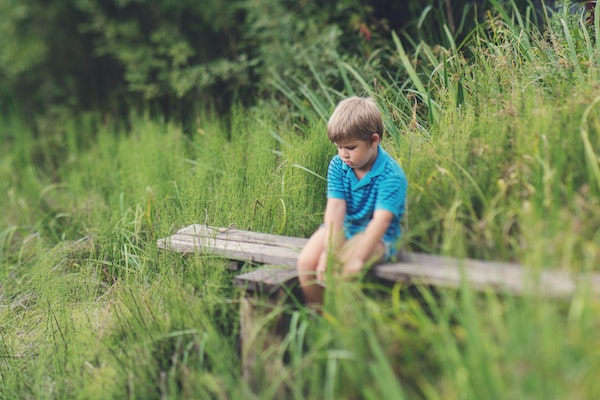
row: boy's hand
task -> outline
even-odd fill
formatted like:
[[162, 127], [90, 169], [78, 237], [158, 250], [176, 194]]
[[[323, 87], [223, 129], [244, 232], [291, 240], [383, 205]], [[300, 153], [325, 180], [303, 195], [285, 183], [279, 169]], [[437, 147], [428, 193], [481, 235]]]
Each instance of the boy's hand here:
[[357, 259], [351, 259], [346, 262], [343, 267], [343, 272], [342, 272], [344, 277], [350, 277], [354, 275], [358, 275], [362, 269], [364, 265], [364, 264], [361, 260]]
[[316, 272], [316, 277], [318, 281], [325, 281], [325, 274], [327, 266], [327, 253], [323, 252], [320, 257], [317, 265]]
[[386, 210], [376, 210], [373, 217], [364, 232], [357, 234], [345, 243], [341, 251], [340, 258], [343, 267], [342, 271], [343, 277], [349, 277], [353, 275], [358, 275], [366, 264], [371, 265], [375, 262], [380, 260], [385, 254], [385, 250], [382, 239], [389, 225], [393, 218], [393, 214]]

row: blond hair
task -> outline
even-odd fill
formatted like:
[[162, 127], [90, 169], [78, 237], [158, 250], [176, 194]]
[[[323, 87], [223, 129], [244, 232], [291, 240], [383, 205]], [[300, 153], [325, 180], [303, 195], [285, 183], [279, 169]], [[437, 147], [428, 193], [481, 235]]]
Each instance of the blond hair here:
[[380, 139], [383, 137], [384, 127], [381, 113], [376, 103], [372, 98], [354, 96], [345, 99], [338, 103], [329, 120], [327, 126], [328, 137], [331, 142], [337, 143], [341, 143], [352, 140], [362, 140], [368, 142], [372, 142], [372, 135], [375, 133], [379, 134]]

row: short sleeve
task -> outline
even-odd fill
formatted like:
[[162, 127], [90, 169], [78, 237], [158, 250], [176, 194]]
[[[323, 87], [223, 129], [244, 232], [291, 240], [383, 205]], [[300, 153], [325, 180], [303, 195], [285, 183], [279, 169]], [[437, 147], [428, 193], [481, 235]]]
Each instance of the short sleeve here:
[[342, 168], [343, 164], [339, 156], [335, 156], [331, 161], [328, 168], [327, 181], [327, 198], [343, 199], [345, 198], [344, 181], [344, 172]]
[[403, 174], [397, 174], [395, 175], [389, 176], [382, 180], [379, 187], [375, 207], [375, 209], [383, 209], [391, 212], [395, 217], [399, 218], [403, 216], [407, 191], [407, 180]]

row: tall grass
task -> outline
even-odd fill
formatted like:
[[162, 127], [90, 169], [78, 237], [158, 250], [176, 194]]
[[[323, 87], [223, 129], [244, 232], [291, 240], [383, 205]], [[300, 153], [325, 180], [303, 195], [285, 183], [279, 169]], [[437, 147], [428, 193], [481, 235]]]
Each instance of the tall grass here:
[[[530, 20], [538, 13], [531, 5], [522, 14], [514, 3], [506, 10], [497, 2], [495, 13], [469, 35], [470, 41], [456, 45], [450, 32], [446, 30], [449, 47], [431, 46], [424, 42], [414, 43], [415, 52], [409, 56], [399, 36], [393, 36], [393, 48], [381, 54], [397, 71], [374, 72], [368, 65], [359, 68], [340, 61], [340, 68], [354, 79], [344, 85], [344, 94], [367, 94], [377, 98], [384, 111], [390, 149], [402, 163], [411, 178], [406, 246], [413, 249], [492, 259], [518, 260], [528, 264], [587, 270], [594, 267], [598, 259], [597, 247], [587, 242], [585, 251], [580, 245], [588, 237], [595, 237], [598, 221], [596, 216], [581, 222], [579, 202], [585, 203], [586, 215], [598, 215], [595, 203], [597, 180], [597, 83], [600, 71], [598, 65], [597, 27], [586, 22], [584, 15], [574, 15], [563, 9], [545, 11], [546, 20], [540, 28]], [[320, 104], [328, 104], [331, 94], [316, 86], [308, 96], [318, 115], [326, 113]], [[538, 245], [541, 236], [554, 243], [545, 250], [531, 248]], [[564, 239], [578, 237], [583, 240]]]
[[354, 94], [372, 94], [383, 108], [387, 134], [383, 145], [401, 162], [410, 180], [407, 219], [401, 246], [408, 250], [517, 261], [533, 269], [552, 267], [581, 272], [597, 270], [600, 257], [600, 216], [598, 154], [600, 145], [598, 15], [592, 25], [564, 11], [548, 12], [541, 28], [531, 22], [533, 9], [522, 14], [499, 6], [470, 36], [470, 42], [456, 44], [448, 29], [446, 48], [418, 42], [411, 53], [400, 35], [366, 61], [339, 60], [340, 86], [333, 89], [322, 84], [316, 66], [314, 86], [282, 78], [276, 83], [293, 107], [263, 103], [252, 109], [236, 108], [226, 122], [208, 114], [196, 116], [197, 132], [186, 134], [177, 126], [138, 115], [128, 127], [92, 116], [41, 121], [35, 134], [15, 117], [0, 120], [0, 190], [7, 195], [0, 197], [0, 398], [391, 398], [464, 399], [497, 398], [596, 398], [600, 394], [597, 327], [598, 302], [581, 287], [571, 300], [547, 300], [528, 293], [519, 299], [504, 293], [476, 293], [466, 284], [458, 290], [444, 290], [414, 285], [332, 281], [328, 288], [323, 316], [316, 316], [291, 301], [265, 315], [264, 323], [285, 314], [290, 323], [282, 344], [265, 348], [258, 361], [259, 387], [250, 386], [242, 377], [238, 347], [238, 292], [230, 284], [235, 273], [226, 269], [224, 260], [208, 256], [185, 256], [157, 251], [155, 241], [193, 222], [307, 237], [322, 221], [327, 163], [335, 151], [324, 135], [325, 121], [339, 98]]
[[[20, 133], [4, 156], [2, 183], [10, 196], [2, 199], [2, 297], [2, 394], [4, 398], [123, 397], [229, 397], [233, 392], [248, 398], [249, 390], [240, 380], [237, 335], [237, 291], [231, 287], [232, 273], [224, 268], [225, 262], [212, 258], [189, 258], [157, 252], [155, 240], [194, 222], [294, 235], [308, 235], [321, 220], [320, 201], [324, 192], [323, 179], [326, 167], [320, 161], [332, 155], [316, 125], [302, 138], [279, 126], [267, 106], [253, 111], [235, 111], [228, 127], [209, 115], [198, 117], [198, 131], [187, 137], [176, 127], [138, 117], [127, 132], [112, 124], [95, 124], [94, 144], [68, 146], [71, 130], [55, 145], [65, 152], [63, 161], [47, 175], [44, 170], [52, 160], [36, 155], [37, 139], [15, 121], [5, 121]], [[39, 171], [32, 166], [40, 161]]]

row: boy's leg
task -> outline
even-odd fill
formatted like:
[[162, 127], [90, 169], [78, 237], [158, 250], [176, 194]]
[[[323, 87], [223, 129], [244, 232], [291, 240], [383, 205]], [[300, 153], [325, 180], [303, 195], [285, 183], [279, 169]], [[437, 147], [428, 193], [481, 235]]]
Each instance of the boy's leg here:
[[[339, 255], [339, 259], [342, 266], [346, 265], [356, 257], [355, 252], [356, 244], [360, 242], [365, 234], [359, 233], [354, 236], [347, 241], [342, 248]], [[382, 260], [386, 253], [385, 244], [381, 241], [379, 241], [363, 265], [370, 266]], [[346, 276], [356, 275], [360, 271], [349, 271], [344, 268], [342, 274]]]
[[325, 230], [322, 226], [312, 235], [300, 254], [298, 259], [297, 268], [300, 282], [305, 299], [307, 304], [313, 304], [321, 305], [323, 302], [323, 287], [316, 283], [316, 269], [321, 255], [324, 249], [325, 235]]

